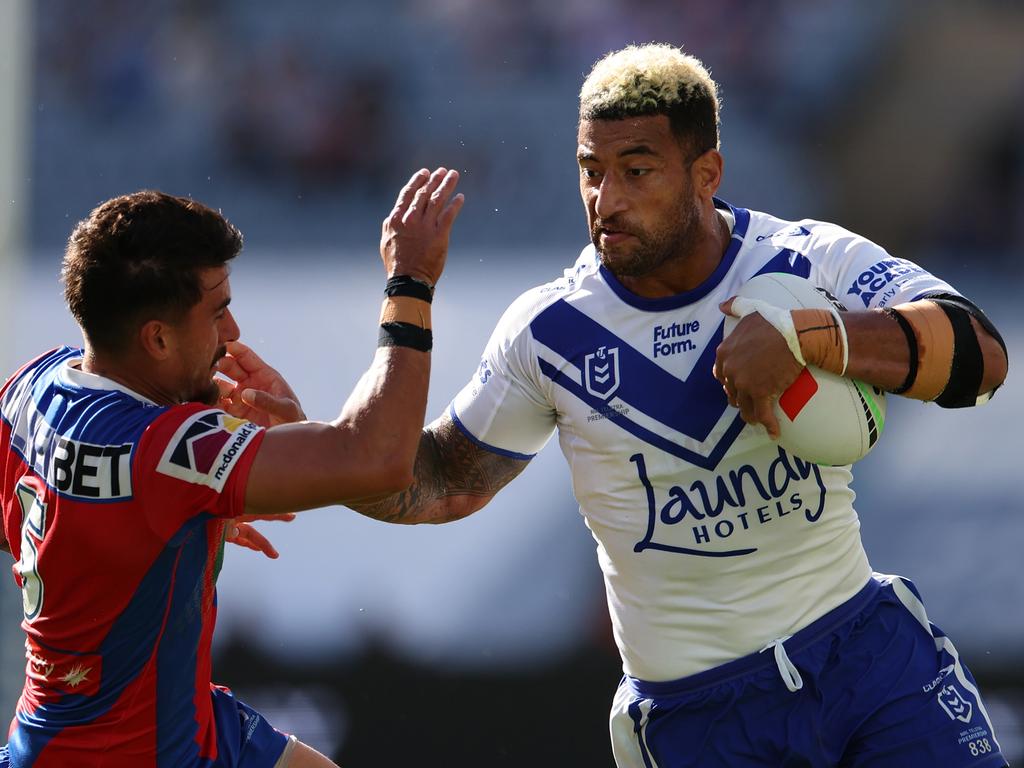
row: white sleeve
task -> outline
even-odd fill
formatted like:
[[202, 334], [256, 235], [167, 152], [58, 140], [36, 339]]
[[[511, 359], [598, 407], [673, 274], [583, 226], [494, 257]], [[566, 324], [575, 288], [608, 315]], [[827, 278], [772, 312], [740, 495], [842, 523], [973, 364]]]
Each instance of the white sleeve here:
[[519, 459], [530, 459], [545, 445], [556, 427], [556, 411], [540, 382], [541, 378], [532, 336], [525, 318], [534, 315], [523, 311], [537, 302], [527, 293], [510, 307], [500, 321], [486, 347], [480, 364], [470, 381], [456, 396], [450, 405], [449, 414], [467, 437], [480, 446], [497, 453]]
[[819, 246], [825, 249], [824, 257], [812, 260], [819, 271], [820, 284], [827, 288], [851, 311], [886, 307], [911, 301], [932, 293], [960, 293], [946, 282], [909, 260], [894, 257], [874, 242], [837, 227], [828, 227], [829, 232], [823, 236]]

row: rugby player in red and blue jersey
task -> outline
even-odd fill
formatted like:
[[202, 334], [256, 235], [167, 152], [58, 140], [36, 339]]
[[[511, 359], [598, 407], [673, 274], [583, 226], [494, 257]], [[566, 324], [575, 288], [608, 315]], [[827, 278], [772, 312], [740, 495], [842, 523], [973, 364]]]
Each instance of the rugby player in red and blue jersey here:
[[[388, 276], [377, 354], [336, 420], [329, 423], [302, 421], [299, 404], [287, 385], [256, 394], [265, 364], [237, 340], [240, 331], [230, 312], [229, 261], [241, 251], [242, 235], [218, 213], [194, 201], [149, 190], [116, 198], [98, 207], [73, 231], [62, 270], [68, 304], [83, 332], [84, 348], [57, 348], [28, 363], [0, 389], [0, 545], [15, 557], [14, 574], [23, 595], [27, 663], [25, 685], [0, 756], [0, 768], [150, 767], [185, 768], [317, 768], [335, 763], [273, 727], [225, 689], [212, 684], [210, 651], [216, 613], [216, 580], [227, 540], [276, 556], [268, 541], [248, 524], [254, 515], [288, 519], [291, 512], [397, 491], [409, 485], [425, 409], [431, 347], [430, 300], [445, 263], [449, 233], [464, 198], [453, 193], [459, 176], [442, 168], [415, 173], [382, 226], [381, 253]], [[236, 379], [229, 386], [214, 379], [218, 368]]]

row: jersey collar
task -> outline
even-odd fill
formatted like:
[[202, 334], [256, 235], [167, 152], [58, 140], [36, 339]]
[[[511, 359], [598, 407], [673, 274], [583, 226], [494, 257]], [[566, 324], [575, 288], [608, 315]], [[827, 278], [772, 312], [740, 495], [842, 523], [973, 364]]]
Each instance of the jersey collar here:
[[157, 403], [127, 387], [111, 379], [81, 370], [82, 356], [68, 358], [61, 364], [58, 374], [59, 380], [70, 387], [93, 390], [122, 392], [145, 404], [160, 407]]
[[617, 278], [601, 264], [599, 270], [606, 283], [621, 300], [635, 308], [646, 311], [662, 311], [676, 309], [696, 302], [703, 298], [715, 288], [729, 271], [744, 240], [750, 220], [750, 210], [733, 206], [727, 202], [716, 197], [714, 201], [715, 208], [731, 213], [735, 221], [730, 241], [721, 261], [714, 271], [702, 284], [691, 290], [672, 296], [657, 298], [647, 298], [636, 295], [621, 284]]

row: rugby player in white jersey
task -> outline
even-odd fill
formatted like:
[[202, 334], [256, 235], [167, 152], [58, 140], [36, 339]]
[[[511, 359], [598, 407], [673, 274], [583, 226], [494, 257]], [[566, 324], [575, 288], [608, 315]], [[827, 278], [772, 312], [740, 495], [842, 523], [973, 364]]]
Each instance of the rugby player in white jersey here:
[[[503, 315], [470, 382], [423, 434], [410, 489], [355, 509], [376, 519], [404, 524], [449, 522], [470, 515], [519, 474], [557, 429], [583, 515], [596, 540], [615, 636], [626, 672], [613, 703], [610, 738], [620, 768], [700, 766], [1003, 766], [1003, 759], [973, 678], [944, 634], [929, 622], [915, 587], [903, 578], [873, 574], [860, 540], [849, 467], [818, 466], [786, 453], [772, 439], [778, 431], [770, 403], [811, 363], [909, 397], [958, 408], [983, 402], [1003, 381], [1007, 368], [1005, 346], [984, 314], [943, 280], [836, 225], [810, 220], [786, 221], [716, 199], [722, 175], [717, 87], [699, 61], [668, 45], [647, 45], [614, 52], [597, 63], [581, 89], [578, 146], [580, 188], [593, 241], [561, 278], [524, 293]], [[723, 344], [723, 317], [742, 283], [762, 272], [794, 273], [831, 292], [852, 310], [840, 315], [812, 310], [750, 312]]]

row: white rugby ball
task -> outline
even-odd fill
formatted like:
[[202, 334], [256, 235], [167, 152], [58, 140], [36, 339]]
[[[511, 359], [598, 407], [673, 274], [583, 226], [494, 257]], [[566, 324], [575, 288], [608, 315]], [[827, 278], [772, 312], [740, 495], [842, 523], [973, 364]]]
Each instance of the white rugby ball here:
[[[805, 460], [819, 464], [836, 466], [850, 464], [864, 457], [876, 444], [884, 428], [887, 401], [883, 391], [864, 382], [839, 376], [809, 365], [773, 405], [780, 429], [779, 444], [787, 451]], [[752, 278], [740, 288], [737, 295], [760, 300], [784, 309], [837, 307], [840, 311], [847, 311], [844, 306], [827, 292], [801, 277], [784, 273], [766, 273]], [[739, 320], [727, 315], [723, 332], [728, 336]]]

